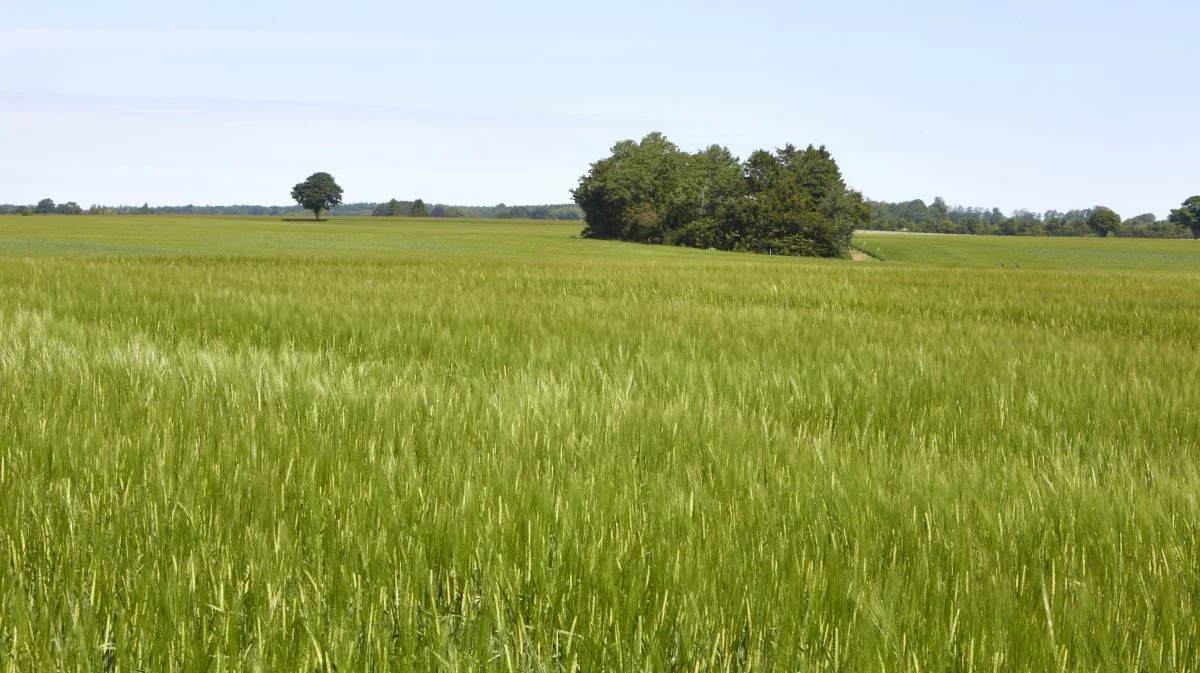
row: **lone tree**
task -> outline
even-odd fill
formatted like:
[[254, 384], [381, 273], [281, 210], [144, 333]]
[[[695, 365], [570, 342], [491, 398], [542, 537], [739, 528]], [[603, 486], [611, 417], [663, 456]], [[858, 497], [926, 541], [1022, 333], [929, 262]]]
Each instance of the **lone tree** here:
[[1122, 221], [1119, 215], [1115, 212], [1107, 207], [1100, 206], [1094, 208], [1087, 221], [1088, 226], [1099, 236], [1104, 237], [1117, 232], [1121, 225]]
[[1194, 239], [1200, 239], [1200, 196], [1192, 196], [1183, 202], [1180, 208], [1172, 210], [1168, 218], [1170, 222], [1190, 229]]
[[319, 172], [311, 175], [303, 182], [299, 183], [293, 188], [291, 195], [304, 209], [314, 211], [316, 221], [320, 219], [320, 212], [331, 208], [342, 203], [343, 190], [329, 173]]

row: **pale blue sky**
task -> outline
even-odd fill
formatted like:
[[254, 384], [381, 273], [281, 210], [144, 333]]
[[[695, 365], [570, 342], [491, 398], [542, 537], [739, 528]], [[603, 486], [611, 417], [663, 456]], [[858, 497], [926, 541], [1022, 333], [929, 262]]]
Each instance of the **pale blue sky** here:
[[60, 202], [181, 204], [286, 203], [291, 185], [318, 169], [335, 174], [350, 202], [418, 198], [457, 204], [566, 202], [579, 176], [617, 140], [660, 130], [686, 149], [721, 143], [739, 155], [788, 143], [829, 145], [851, 184], [877, 200], [944, 197], [952, 204], [1040, 210], [1109, 205], [1127, 217], [1149, 211], [1160, 215], [1200, 189], [1200, 38], [1200, 3], [1166, 0], [1111, 2], [1000, 0], [991, 2], [883, 1], [717, 3], [651, 0], [574, 4], [547, 1], [442, 3], [218, 0], [185, 5], [157, 0], [9, 2], [0, 3], [0, 202], [29, 203], [48, 196]]

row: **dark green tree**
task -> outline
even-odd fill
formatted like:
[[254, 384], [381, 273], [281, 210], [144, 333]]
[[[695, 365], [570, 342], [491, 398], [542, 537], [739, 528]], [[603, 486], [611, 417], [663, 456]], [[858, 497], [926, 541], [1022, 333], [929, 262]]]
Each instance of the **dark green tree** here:
[[677, 230], [691, 223], [697, 216], [696, 208], [700, 200], [700, 181], [693, 158], [659, 133], [651, 133], [639, 142], [628, 140], [614, 144], [611, 156], [593, 164], [589, 175], [583, 177], [573, 193], [575, 201], [585, 212], [586, 225], [583, 232], [586, 237], [605, 238], [654, 243], [669, 242]]
[[78, 215], [83, 213], [83, 209], [75, 202], [72, 201], [56, 206], [55, 211], [57, 214], [72, 215]]
[[841, 257], [847, 254], [854, 229], [869, 221], [871, 210], [859, 193], [847, 189], [836, 163], [826, 148], [810, 146], [802, 151], [790, 145], [771, 153], [757, 151], [747, 162], [748, 198], [741, 200], [723, 229], [740, 237], [734, 249], [794, 255]]
[[416, 199], [413, 203], [410, 210], [410, 215], [413, 217], [429, 217], [428, 208], [422, 199]]
[[1190, 229], [1193, 239], [1200, 239], [1200, 196], [1192, 196], [1183, 202], [1180, 208], [1172, 210], [1168, 218], [1169, 222]]
[[329, 173], [319, 172], [311, 175], [305, 181], [295, 185], [291, 193], [292, 198], [305, 209], [314, 211], [315, 219], [319, 220], [321, 210], [328, 210], [342, 202], [343, 190]]
[[55, 204], [52, 199], [46, 198], [38, 202], [33, 211], [36, 214], [51, 214], [55, 212]]
[[872, 212], [859, 193], [847, 189], [836, 163], [825, 147], [800, 150], [790, 144], [774, 153], [760, 150], [741, 163], [725, 149], [715, 145], [695, 154], [685, 153], [659, 133], [651, 133], [639, 142], [628, 140], [615, 144], [611, 156], [594, 163], [572, 194], [585, 216], [584, 236], [588, 237], [795, 255], [845, 256], [855, 227], [868, 223]]
[[22, 216], [31, 216], [34, 214], [32, 209], [28, 206], [23, 206], [18, 213]]
[[1099, 236], [1105, 237], [1111, 234], [1115, 234], [1120, 229], [1122, 221], [1120, 216], [1112, 210], [1106, 207], [1100, 206], [1093, 209], [1087, 220], [1088, 227]]

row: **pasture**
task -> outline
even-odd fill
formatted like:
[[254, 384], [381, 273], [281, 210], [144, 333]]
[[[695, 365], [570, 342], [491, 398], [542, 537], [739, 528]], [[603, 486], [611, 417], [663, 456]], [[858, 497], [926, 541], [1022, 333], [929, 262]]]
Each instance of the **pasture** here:
[[347, 219], [314, 224], [253, 218], [0, 217], [0, 671], [918, 671], [1198, 671], [1200, 665], [1200, 247], [1195, 242], [860, 236], [883, 263], [783, 258], [577, 239], [579, 223]]

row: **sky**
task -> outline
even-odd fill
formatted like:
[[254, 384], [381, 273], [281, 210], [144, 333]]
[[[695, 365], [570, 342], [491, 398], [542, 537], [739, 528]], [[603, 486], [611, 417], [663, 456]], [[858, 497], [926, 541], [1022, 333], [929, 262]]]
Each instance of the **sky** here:
[[32, 203], [44, 197], [83, 204], [287, 204], [291, 186], [318, 170], [335, 175], [348, 202], [416, 199], [462, 205], [562, 203], [592, 162], [605, 157], [614, 142], [659, 130], [686, 150], [720, 143], [740, 156], [790, 143], [828, 145], [851, 186], [880, 201], [945, 198], [949, 204], [1039, 211], [1108, 205], [1127, 217], [1151, 211], [1161, 217], [1200, 189], [1199, 3], [1193, 1], [847, 0], [840, 2], [620, 0], [584, 4], [571, 2], [222, 0], [183, 4], [158, 0], [14, 0], [0, 3], [0, 203]]

